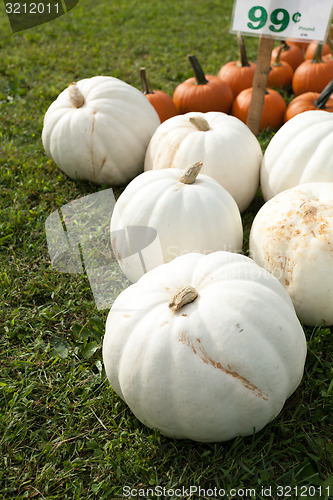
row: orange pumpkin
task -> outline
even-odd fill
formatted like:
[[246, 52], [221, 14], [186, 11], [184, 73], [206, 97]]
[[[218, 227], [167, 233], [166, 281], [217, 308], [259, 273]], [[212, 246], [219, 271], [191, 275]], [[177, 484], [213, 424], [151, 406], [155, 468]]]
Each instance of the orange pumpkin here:
[[189, 55], [188, 58], [191, 64], [195, 76], [188, 79], [183, 82], [176, 87], [173, 95], [173, 99], [178, 113], [183, 114], [192, 111], [204, 112], [215, 111], [229, 113], [233, 100], [233, 94], [228, 84], [216, 76], [212, 75], [205, 75], [197, 58], [193, 55]]
[[[260, 131], [266, 128], [275, 129], [279, 128], [282, 125], [284, 114], [286, 110], [286, 104], [282, 96], [275, 90], [267, 87], [265, 96], [261, 120], [259, 129]], [[231, 114], [245, 123], [247, 123], [248, 114], [252, 96], [252, 88], [249, 88], [242, 91], [236, 98], [233, 104]]]
[[284, 41], [282, 41], [280, 46], [274, 48], [272, 52], [272, 58], [275, 58], [281, 46], [282, 48], [280, 56], [280, 60], [289, 63], [293, 70], [293, 71], [304, 61], [304, 57], [302, 49], [296, 45], [292, 44], [288, 44]]
[[149, 84], [146, 73], [146, 69], [142, 66], [140, 73], [143, 90], [145, 96], [153, 106], [158, 114], [160, 119], [161, 123], [166, 120], [177, 114], [177, 110], [173, 101], [172, 97], [166, 93], [160, 90], [151, 90]]
[[332, 79], [322, 92], [321, 94], [314, 92], [307, 92], [299, 95], [292, 100], [287, 107], [284, 118], [284, 122], [288, 121], [294, 116], [303, 112], [310, 110], [323, 110], [329, 112], [333, 112], [333, 81]]
[[293, 70], [289, 63], [280, 60], [281, 51], [283, 47], [280, 46], [276, 56], [272, 58], [270, 70], [268, 75], [267, 86], [275, 88], [283, 88], [290, 87], [292, 82], [293, 74]]
[[293, 77], [292, 85], [293, 91], [296, 96], [306, 92], [310, 92], [311, 91], [320, 93], [330, 81], [333, 77], [333, 60], [322, 60], [322, 45], [318, 44], [315, 54], [311, 60], [305, 60], [296, 70]]
[[294, 40], [287, 38], [286, 43], [289, 45], [295, 45], [302, 49], [303, 54], [305, 54], [305, 52], [310, 42], [303, 42], [299, 40]]
[[[305, 60], [309, 60], [313, 59], [314, 56], [318, 46], [318, 42], [311, 42], [308, 46], [305, 52]], [[323, 43], [325, 44], [322, 44], [322, 56], [326, 55], [327, 54], [331, 54], [329, 45], [327, 43]]]
[[229, 85], [233, 93], [234, 98], [243, 90], [252, 86], [256, 64], [248, 61], [244, 38], [239, 32], [237, 38], [239, 50], [239, 60], [227, 62], [220, 69], [217, 76]]

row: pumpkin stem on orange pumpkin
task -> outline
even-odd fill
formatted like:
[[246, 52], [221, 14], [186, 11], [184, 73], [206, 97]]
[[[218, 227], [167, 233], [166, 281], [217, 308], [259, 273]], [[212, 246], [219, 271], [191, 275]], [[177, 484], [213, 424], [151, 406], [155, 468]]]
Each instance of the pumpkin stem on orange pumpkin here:
[[314, 63], [318, 63], [323, 62], [322, 58], [322, 54], [323, 46], [322, 44], [318, 43], [312, 59], [311, 62]]
[[147, 94], [154, 94], [150, 87], [149, 82], [147, 78], [146, 72], [146, 68], [145, 67], [141, 67], [140, 69], [140, 73], [141, 81], [143, 89], [143, 93], [146, 95]]
[[196, 81], [197, 85], [204, 85], [208, 83], [208, 81], [205, 76], [205, 74], [196, 56], [194, 55], [188, 55], [187, 57], [191, 64]]
[[283, 51], [284, 52], [292, 51], [292, 46], [288, 44], [286, 40], [280, 40], [281, 44], [280, 44], [279, 48], [281, 48], [280, 55]]
[[185, 305], [192, 302], [197, 298], [198, 294], [198, 293], [194, 287], [190, 286], [186, 286], [178, 290], [173, 298], [168, 305], [169, 308], [174, 312], [178, 311], [181, 308]]
[[251, 63], [249, 63], [246, 51], [245, 43], [243, 35], [239, 32], [237, 32], [237, 39], [239, 50], [239, 62], [237, 65], [240, 67], [249, 67]]
[[275, 67], [279, 67], [283, 65], [282, 64], [280, 60], [281, 52], [286, 49], [284, 49], [284, 45], [280, 45], [282, 46], [279, 46], [279, 49], [277, 53], [275, 58], [271, 61], [271, 65]]
[[288, 44], [285, 40], [281, 40], [281, 45], [282, 51], [286, 51], [290, 50], [290, 46]]
[[68, 91], [71, 102], [72, 103], [74, 107], [78, 108], [82, 107], [85, 101], [83, 96], [78, 87], [76, 82], [72, 82], [68, 88]]
[[323, 90], [318, 98], [314, 101], [314, 106], [315, 104], [316, 108], [325, 110], [327, 101], [329, 99], [333, 92], [333, 78], [326, 86]]

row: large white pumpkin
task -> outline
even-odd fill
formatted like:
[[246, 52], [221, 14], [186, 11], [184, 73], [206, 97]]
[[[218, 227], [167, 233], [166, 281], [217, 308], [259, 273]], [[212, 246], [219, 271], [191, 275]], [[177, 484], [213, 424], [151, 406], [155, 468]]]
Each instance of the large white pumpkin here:
[[47, 155], [56, 163], [59, 168], [71, 178], [88, 180], [98, 184], [119, 185], [126, 183], [143, 171], [144, 157], [149, 140], [160, 123], [159, 118], [154, 108], [140, 91], [132, 86], [116, 78], [107, 76], [96, 76], [91, 78], [84, 79], [72, 84], [60, 94], [56, 100], [49, 107], [45, 114], [42, 135], [42, 141]]
[[220, 251], [208, 255], [190, 254], [182, 256], [147, 273], [135, 284], [130, 286], [118, 296], [108, 315], [103, 346], [103, 358], [107, 376], [113, 389], [127, 404], [140, 421], [172, 438], [185, 438], [205, 442], [223, 441], [257, 432], [278, 415], [287, 399], [295, 390], [301, 381], [306, 354], [305, 336], [288, 294], [276, 278], [243, 255]]
[[264, 154], [260, 174], [262, 191], [265, 201], [270, 199], [277, 194], [296, 185], [313, 182], [333, 182], [333, 113], [320, 110], [311, 110], [297, 115], [285, 123], [272, 138]]
[[124, 273], [130, 281], [135, 282], [147, 271], [180, 255], [191, 252], [209, 253], [217, 250], [242, 251], [243, 231], [240, 213], [236, 203], [230, 194], [216, 181], [210, 177], [199, 173], [202, 164], [199, 162], [183, 170], [177, 169], [152, 170], [142, 173], [130, 182], [118, 199], [111, 218], [111, 239], [113, 250]]
[[204, 113], [190, 112], [183, 115], [175, 116], [164, 122], [157, 128], [149, 144], [145, 159], [145, 170], [170, 168], [169, 167], [181, 168], [185, 165], [200, 161], [204, 164], [202, 172], [216, 179], [233, 196], [241, 211], [245, 210], [254, 198], [259, 186], [259, 174], [262, 157], [261, 147], [256, 137], [245, 124], [235, 117], [219, 112], [210, 112]]
[[333, 183], [322, 183], [318, 182], [300, 185], [280, 193], [263, 205], [254, 219], [250, 235], [250, 250], [252, 258], [261, 266], [276, 276], [289, 293], [300, 319], [307, 325], [315, 325], [322, 323], [333, 325]]

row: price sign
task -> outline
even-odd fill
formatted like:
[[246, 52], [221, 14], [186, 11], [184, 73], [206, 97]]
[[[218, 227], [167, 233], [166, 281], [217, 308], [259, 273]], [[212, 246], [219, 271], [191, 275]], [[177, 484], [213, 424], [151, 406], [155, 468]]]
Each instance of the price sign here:
[[281, 39], [292, 38], [296, 39], [325, 41], [332, 14], [333, 6], [333, 0], [320, 0], [320, 2], [313, 0], [235, 0], [234, 5], [231, 31], [244, 33], [256, 36], [265, 35]]

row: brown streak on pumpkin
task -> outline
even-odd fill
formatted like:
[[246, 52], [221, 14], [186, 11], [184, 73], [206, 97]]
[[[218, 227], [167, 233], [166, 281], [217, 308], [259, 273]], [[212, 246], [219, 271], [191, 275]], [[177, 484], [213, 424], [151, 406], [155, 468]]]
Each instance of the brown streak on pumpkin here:
[[[230, 365], [228, 365], [228, 368], [223, 367], [220, 362], [217, 362], [210, 358], [202, 345], [196, 345], [194, 348], [193, 341], [183, 332], [181, 336], [178, 340], [180, 342], [191, 348], [194, 353], [199, 356], [199, 357], [205, 364], [210, 365], [228, 375], [230, 375], [234, 378], [238, 379], [243, 385], [247, 389], [252, 390], [255, 396], [262, 399], [266, 401], [268, 400], [268, 395], [261, 390], [244, 377], [239, 374], [231, 369]], [[197, 338], [193, 339], [199, 344], [202, 342]]]
[[106, 158], [104, 158], [102, 162], [100, 168], [100, 172], [102, 170], [106, 162]]
[[95, 120], [96, 111], [93, 111], [93, 120], [92, 129], [92, 133], [94, 133], [95, 127], [96, 118]]

